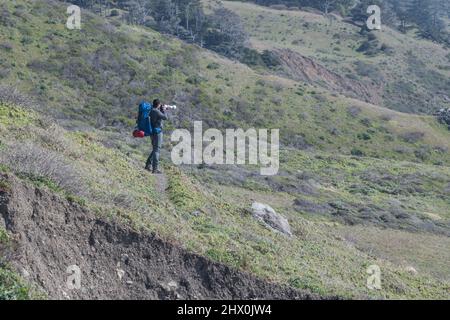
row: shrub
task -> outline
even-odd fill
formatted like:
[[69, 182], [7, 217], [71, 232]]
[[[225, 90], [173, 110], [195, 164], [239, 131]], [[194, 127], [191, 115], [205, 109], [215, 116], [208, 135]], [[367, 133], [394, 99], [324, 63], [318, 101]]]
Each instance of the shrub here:
[[4, 42], [0, 44], [0, 50], [5, 50], [3, 51], [11, 52], [13, 49], [13, 45], [7, 42]]
[[347, 110], [348, 114], [352, 117], [357, 117], [362, 111], [360, 107], [358, 106], [350, 106]]
[[[0, 177], [0, 192], [9, 192], [11, 187], [10, 183], [6, 180], [3, 180], [1, 176]], [[0, 230], [0, 243], [1, 241], [1, 228]]]
[[425, 134], [422, 132], [408, 132], [401, 135], [401, 136], [404, 141], [408, 143], [415, 143], [422, 139], [423, 138]]
[[392, 115], [388, 114], [384, 114], [380, 116], [380, 119], [383, 121], [391, 121], [392, 119]]
[[360, 120], [361, 124], [362, 124], [367, 127], [371, 127], [372, 125], [371, 120], [368, 118], [363, 118], [362, 120], [361, 118], [361, 122]]
[[381, 46], [380, 50], [386, 54], [389, 55], [393, 55], [395, 53], [395, 49], [392, 47], [384, 43]]
[[262, 86], [262, 87], [266, 86], [266, 83], [263, 79], [259, 79], [254, 83], [258, 86]]
[[21, 40], [21, 44], [25, 45], [29, 45], [33, 43], [33, 38], [29, 36], [23, 36]]
[[355, 63], [356, 71], [359, 76], [368, 77], [372, 79], [375, 77], [373, 76], [377, 77], [379, 73], [379, 70], [374, 65], [366, 63], [362, 61], [359, 61]]
[[268, 50], [265, 50], [261, 55], [261, 57], [266, 66], [270, 68], [273, 68], [278, 66], [281, 65], [281, 61], [279, 57], [274, 53]]
[[193, 75], [189, 77], [186, 80], [187, 83], [198, 86], [199, 85], [206, 80], [202, 77], [197, 75]]
[[359, 149], [355, 148], [354, 147], [351, 151], [351, 155], [359, 157], [361, 157], [365, 155], [363, 151]]
[[450, 108], [446, 109], [440, 109], [436, 114], [437, 118], [440, 123], [445, 124], [449, 126], [449, 131], [450, 129]]
[[174, 55], [176, 56], [171, 56], [167, 57], [166, 61], [166, 65], [172, 68], [179, 69], [183, 68], [185, 66], [185, 62], [183, 56], [179, 55]]
[[361, 44], [361, 46], [356, 51], [361, 52], [369, 56], [371, 56], [375, 55], [379, 53], [381, 49], [378, 47], [380, 46], [379, 42], [374, 33], [369, 33], [367, 36], [367, 40]]
[[0, 8], [0, 25], [7, 27], [14, 26], [16, 25], [15, 21], [12, 17], [10, 12], [9, 11], [7, 5], [6, 7], [6, 3], [4, 3]]
[[7, 78], [10, 74], [11, 72], [9, 68], [1, 67], [0, 68], [0, 79], [2, 79]]
[[368, 133], [361, 133], [357, 135], [358, 139], [363, 140], [365, 140], [366, 141], [371, 139], [371, 135]]
[[220, 65], [218, 63], [214, 62], [209, 64], [208, 64], [207, 68], [211, 70], [216, 70], [220, 68]]
[[0, 265], [0, 300], [28, 300], [33, 297], [33, 293], [29, 286], [15, 273], [8, 268]]
[[73, 168], [68, 164], [64, 160], [61, 156], [49, 150], [42, 148], [31, 143], [25, 143], [19, 145], [9, 146], [8, 151], [4, 153], [0, 156], [0, 161], [9, 166], [16, 174], [25, 176], [29, 178], [40, 185], [45, 185], [52, 189], [63, 189], [68, 192], [80, 195], [84, 192], [80, 177]]
[[243, 48], [242, 53], [241, 59], [240, 60], [241, 62], [250, 66], [264, 66], [265, 64], [260, 53], [256, 50], [247, 48]]
[[9, 236], [6, 230], [1, 227], [0, 228], [0, 244], [7, 244], [10, 240]]
[[414, 151], [414, 155], [419, 159], [422, 161], [428, 161], [431, 155], [431, 151], [429, 147], [420, 147], [420, 148]]
[[15, 105], [13, 106], [28, 108], [34, 106], [35, 104], [31, 98], [23, 94], [16, 89], [16, 88], [8, 86], [0, 86], [0, 104], [9, 105]]
[[368, 36], [367, 37], [369, 41], [373, 41], [377, 40], [377, 38], [375, 34], [373, 33], [368, 33]]

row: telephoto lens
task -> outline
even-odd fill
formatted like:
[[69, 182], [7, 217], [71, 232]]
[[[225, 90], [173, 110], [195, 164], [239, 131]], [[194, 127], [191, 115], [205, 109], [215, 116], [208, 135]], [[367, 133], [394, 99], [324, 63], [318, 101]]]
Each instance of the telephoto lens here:
[[167, 109], [172, 109], [173, 110], [177, 109], [177, 106], [175, 105], [165, 105], [164, 107]]

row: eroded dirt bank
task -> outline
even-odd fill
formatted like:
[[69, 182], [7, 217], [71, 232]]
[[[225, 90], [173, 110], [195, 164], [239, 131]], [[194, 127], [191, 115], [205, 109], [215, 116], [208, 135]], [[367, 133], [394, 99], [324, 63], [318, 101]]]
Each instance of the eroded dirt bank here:
[[[175, 245], [166, 242], [154, 235], [143, 235], [131, 229], [98, 217], [82, 207], [48, 191], [29, 186], [12, 176], [2, 176], [7, 181], [8, 189], [0, 189], [0, 224], [13, 236], [13, 247], [10, 262], [24, 277], [41, 287], [51, 299], [248, 299], [309, 299], [317, 297], [290, 288], [273, 284], [191, 253]], [[68, 290], [66, 269], [72, 265], [79, 266], [81, 273], [81, 290]]]
[[328, 69], [324, 66], [309, 58], [289, 49], [278, 49], [274, 51], [280, 60], [287, 76], [297, 81], [303, 81], [314, 85], [315, 84], [325, 88], [331, 91], [378, 105], [383, 105], [380, 88], [373, 86], [369, 86], [359, 81], [346, 78]]

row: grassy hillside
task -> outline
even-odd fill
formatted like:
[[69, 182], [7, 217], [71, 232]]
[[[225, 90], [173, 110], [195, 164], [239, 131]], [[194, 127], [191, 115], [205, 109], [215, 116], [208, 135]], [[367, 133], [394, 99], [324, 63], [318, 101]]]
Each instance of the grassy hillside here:
[[[399, 111], [411, 113], [429, 113], [441, 107], [449, 106], [450, 78], [450, 50], [438, 44], [420, 38], [412, 31], [405, 35], [384, 25], [381, 32], [361, 33], [360, 28], [345, 22], [338, 16], [326, 17], [319, 14], [300, 11], [276, 10], [251, 4], [234, 1], [223, 1], [225, 6], [241, 16], [247, 30], [250, 34], [252, 47], [261, 50], [279, 48], [290, 49], [315, 60], [330, 69], [351, 79], [355, 79], [364, 83], [379, 96], [382, 105]], [[214, 4], [213, 0], [207, 3]]]
[[86, 125], [117, 132], [130, 129], [135, 122], [137, 101], [158, 96], [164, 100], [178, 103], [182, 107], [175, 116], [174, 126], [190, 127], [193, 120], [203, 120], [206, 126], [225, 128], [238, 126], [245, 128], [252, 126], [281, 128], [283, 145], [304, 149], [311, 148], [350, 155], [351, 151], [368, 156], [435, 163], [447, 163], [449, 159], [449, 142], [447, 130], [429, 117], [408, 116], [332, 94], [305, 84], [269, 75], [261, 75], [246, 66], [223, 59], [213, 54], [165, 37], [149, 29], [144, 30], [123, 25], [114, 20], [108, 21], [85, 12], [82, 31], [65, 30], [65, 11], [63, 6], [42, 1], [28, 3], [20, 2], [3, 4], [3, 24], [0, 39], [1, 83], [14, 86], [34, 96], [46, 113], [65, 121], [68, 128], [83, 129]]
[[[173, 242], [215, 260], [271, 280], [322, 294], [356, 298], [447, 298], [449, 287], [448, 253], [450, 222], [450, 132], [431, 117], [407, 114], [342, 96], [323, 89], [239, 64], [147, 29], [134, 28], [84, 12], [82, 31], [65, 30], [65, 7], [51, 1], [19, 1], [2, 5], [0, 40], [0, 84], [13, 86], [35, 98], [36, 103], [18, 105], [16, 96], [9, 99], [0, 96], [0, 126], [1, 172], [15, 174], [25, 181], [47, 188], [83, 205], [103, 216], [115, 217], [143, 232], [153, 231]], [[169, 128], [191, 126], [193, 120], [203, 120], [205, 125], [221, 128], [238, 127], [257, 127], [280, 128], [283, 142], [280, 175], [266, 178], [258, 176], [252, 167], [173, 167], [164, 155], [165, 178], [159, 179], [141, 170], [150, 142], [132, 140], [129, 133], [134, 123], [137, 102], [143, 97], [152, 98], [157, 96], [180, 105]], [[289, 239], [267, 229], [251, 216], [249, 209], [254, 199], [267, 203], [289, 220], [294, 236]], [[373, 291], [366, 288], [366, 267], [377, 263], [382, 269], [383, 290]]]
[[[326, 214], [319, 218], [315, 212], [310, 212], [290, 206], [294, 199], [293, 192], [277, 192], [263, 191], [250, 185], [238, 188], [214, 183], [208, 184], [200, 183], [167, 164], [168, 190], [160, 191], [159, 198], [166, 199], [162, 204], [156, 201], [158, 185], [153, 176], [143, 173], [140, 164], [143, 159], [137, 152], [129, 155], [120, 150], [107, 148], [101, 145], [101, 132], [78, 133], [68, 132], [56, 126], [49, 126], [47, 120], [32, 113], [31, 120], [22, 109], [2, 104], [0, 111], [14, 115], [14, 122], [2, 120], [1, 132], [3, 153], [2, 158], [4, 173], [13, 172], [27, 181], [65, 195], [69, 200], [78, 202], [105, 217], [115, 217], [143, 232], [154, 231], [168, 239], [210, 258], [253, 273], [271, 280], [310, 290], [320, 294], [359, 298], [371, 296], [388, 298], [403, 297], [418, 298], [445, 297], [449, 279], [436, 277], [429, 259], [440, 261], [444, 258], [430, 247], [425, 266], [419, 275], [411, 275], [406, 269], [404, 262], [396, 264], [384, 258], [385, 249], [381, 248], [380, 256], [369, 254], [345, 238], [344, 232], [350, 232], [338, 221], [331, 223]], [[254, 220], [248, 212], [251, 199], [269, 202], [289, 219], [295, 236], [290, 239], [269, 230]], [[368, 290], [365, 286], [365, 268], [374, 262], [382, 267], [386, 288], [379, 292]], [[28, 163], [38, 163], [40, 168], [50, 165], [58, 168], [60, 161], [78, 173], [79, 179], [75, 182], [67, 169], [48, 176], [40, 176], [40, 171], [31, 172]], [[410, 195], [411, 209], [417, 203], [436, 209], [434, 220], [447, 218], [439, 215], [433, 196]], [[337, 185], [334, 198], [345, 206], [345, 187]], [[323, 181], [323, 185], [317, 185], [318, 192], [325, 196], [334, 188]], [[423, 234], [424, 239], [435, 237], [441, 244], [449, 238], [445, 236]], [[350, 159], [341, 164], [364, 166], [370, 164]], [[429, 169], [449, 181], [450, 172]], [[377, 223], [363, 223], [366, 230], [375, 230]], [[404, 255], [405, 261], [416, 258], [421, 261], [420, 255]], [[374, 192], [374, 198], [382, 202], [383, 193]], [[20, 166], [10, 162], [15, 159], [25, 159]], [[403, 164], [398, 170], [410, 171], [409, 164]], [[300, 155], [299, 161], [307, 161], [308, 156]], [[66, 181], [71, 181], [69, 189], [63, 185]], [[449, 208], [444, 199], [440, 205]], [[51, 156], [55, 153], [59, 154], [57, 160]], [[432, 193], [434, 186], [427, 186]], [[348, 197], [356, 198], [348, 191]], [[28, 146], [22, 149], [18, 145]]]

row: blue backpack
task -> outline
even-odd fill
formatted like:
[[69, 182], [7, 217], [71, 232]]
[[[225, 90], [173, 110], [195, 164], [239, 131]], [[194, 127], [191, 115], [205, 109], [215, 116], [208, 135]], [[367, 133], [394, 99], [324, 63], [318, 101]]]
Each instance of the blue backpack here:
[[139, 110], [137, 124], [139, 130], [144, 132], [146, 136], [150, 136], [153, 132], [150, 119], [150, 113], [152, 109], [152, 105], [149, 103], [145, 101], [144, 101], [139, 104]]

